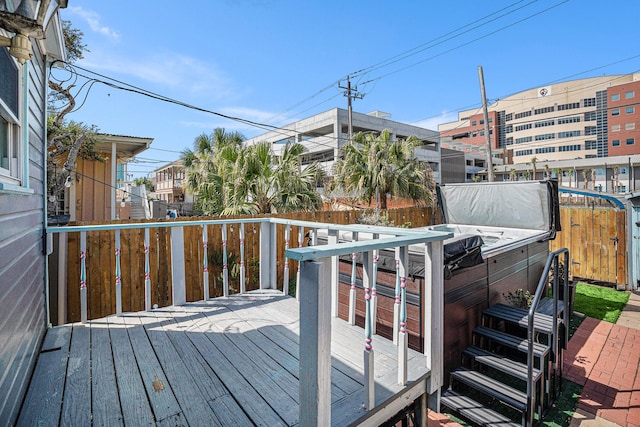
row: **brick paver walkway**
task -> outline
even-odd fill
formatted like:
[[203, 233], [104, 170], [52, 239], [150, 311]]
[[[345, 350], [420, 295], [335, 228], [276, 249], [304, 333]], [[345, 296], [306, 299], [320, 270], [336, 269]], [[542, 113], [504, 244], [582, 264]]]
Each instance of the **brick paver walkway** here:
[[578, 409], [622, 426], [640, 427], [640, 330], [613, 324], [587, 317], [569, 342], [569, 348], [564, 354], [564, 366], [565, 378], [576, 383], [584, 386], [578, 405]]

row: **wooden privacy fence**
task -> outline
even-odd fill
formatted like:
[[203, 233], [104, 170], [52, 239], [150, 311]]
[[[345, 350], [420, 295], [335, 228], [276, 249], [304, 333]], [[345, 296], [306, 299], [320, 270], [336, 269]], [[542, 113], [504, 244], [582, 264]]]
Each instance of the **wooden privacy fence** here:
[[627, 284], [627, 260], [626, 211], [609, 207], [589, 207], [561, 206], [560, 213], [562, 231], [558, 232], [555, 240], [550, 241], [550, 250], [553, 251], [565, 247], [569, 248], [571, 268], [569, 273], [577, 279], [584, 279], [615, 284]]
[[[151, 284], [151, 304], [160, 307], [171, 305], [172, 286], [171, 279], [171, 232], [169, 228], [150, 228], [148, 254], [145, 253], [145, 233], [143, 228], [120, 230], [120, 278], [123, 312], [140, 311], [145, 309], [145, 284], [147, 274]], [[116, 312], [115, 282], [117, 277], [115, 238], [115, 230], [92, 231], [86, 235], [85, 274], [88, 319], [100, 318]], [[57, 324], [79, 321], [81, 317], [80, 289], [82, 264], [79, 232], [72, 232], [60, 237], [56, 250], [57, 263], [64, 272], [63, 276], [50, 274], [49, 283], [53, 294], [63, 296], [55, 298], [51, 312], [55, 313], [61, 311], [57, 304], [63, 305], [64, 316], [52, 316], [52, 323]], [[259, 218], [266, 216], [239, 216], [218, 218], [187, 218], [168, 221], [173, 222], [184, 222], [184, 248], [186, 301], [197, 301], [204, 299], [203, 282], [204, 247], [202, 226], [189, 226], [189, 221], [208, 219], [242, 219]], [[221, 225], [207, 225], [208, 240], [207, 251], [209, 297], [222, 296], [221, 277], [224, 263], [222, 229]], [[288, 268], [290, 282], [295, 281], [298, 263], [292, 260], [285, 263], [285, 249], [306, 246], [306, 233], [311, 230], [302, 230], [296, 226], [291, 227], [288, 240], [285, 235], [286, 227], [279, 225], [276, 230], [277, 236], [277, 287], [283, 290], [286, 264]], [[246, 290], [253, 290], [259, 287], [258, 281], [260, 224], [246, 223], [243, 244], [246, 286]], [[240, 223], [226, 226], [227, 258], [230, 292], [239, 292], [240, 240]], [[313, 222], [344, 224], [357, 223], [363, 213], [362, 209], [349, 211], [329, 211], [305, 212], [270, 216]], [[381, 211], [396, 225], [424, 226], [436, 223], [431, 208], [414, 207]], [[121, 224], [125, 221], [79, 223], [75, 225]], [[129, 220], [125, 223], [147, 223], [143, 221]], [[148, 255], [149, 260], [147, 269], [144, 261]]]

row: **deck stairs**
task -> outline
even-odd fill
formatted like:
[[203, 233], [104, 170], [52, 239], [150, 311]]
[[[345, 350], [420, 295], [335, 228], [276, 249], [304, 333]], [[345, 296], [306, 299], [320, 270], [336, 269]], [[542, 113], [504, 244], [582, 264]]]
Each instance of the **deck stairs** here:
[[[441, 404], [474, 425], [487, 426], [529, 426], [537, 424], [554, 401], [561, 386], [562, 376], [562, 351], [567, 346], [567, 336], [565, 329], [568, 323], [568, 314], [571, 310], [569, 297], [567, 303], [557, 296], [569, 295], [568, 285], [558, 292], [561, 283], [568, 283], [568, 277], [562, 282], [558, 279], [549, 279], [549, 271], [556, 271], [552, 276], [558, 278], [559, 254], [554, 252], [549, 257], [535, 295], [532, 310], [501, 304], [492, 305], [483, 312], [481, 324], [472, 331], [472, 345], [462, 352], [461, 367], [451, 372], [449, 389], [441, 396]], [[556, 292], [547, 292], [550, 287]]]

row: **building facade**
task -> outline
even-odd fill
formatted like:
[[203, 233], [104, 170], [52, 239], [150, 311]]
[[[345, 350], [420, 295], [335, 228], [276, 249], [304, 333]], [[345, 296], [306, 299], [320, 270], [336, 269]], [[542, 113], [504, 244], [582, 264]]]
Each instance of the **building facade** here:
[[[338, 158], [341, 147], [349, 142], [349, 119], [347, 110], [335, 108], [302, 120], [295, 122], [273, 131], [248, 139], [245, 143], [249, 145], [264, 141], [272, 142], [276, 155], [287, 142], [296, 142], [304, 145], [307, 151], [302, 160], [303, 166], [318, 161], [328, 174], [331, 174], [333, 164]], [[360, 132], [380, 132], [385, 129], [390, 129], [393, 138], [406, 138], [410, 136], [415, 136], [422, 140], [425, 144], [415, 150], [416, 157], [420, 160], [429, 163], [434, 173], [435, 180], [440, 183], [440, 146], [438, 132], [415, 126], [391, 120], [389, 114], [376, 111], [368, 114], [352, 112], [352, 124], [353, 134]]]
[[[537, 161], [555, 161], [573, 159], [583, 159], [640, 154], [640, 73], [589, 78], [558, 83], [531, 89], [503, 98], [488, 106], [489, 114], [488, 119], [490, 144], [493, 150], [502, 155], [505, 164], [517, 164], [530, 163], [533, 158]], [[486, 147], [485, 125], [482, 108], [458, 112], [458, 121], [438, 125], [443, 140]]]

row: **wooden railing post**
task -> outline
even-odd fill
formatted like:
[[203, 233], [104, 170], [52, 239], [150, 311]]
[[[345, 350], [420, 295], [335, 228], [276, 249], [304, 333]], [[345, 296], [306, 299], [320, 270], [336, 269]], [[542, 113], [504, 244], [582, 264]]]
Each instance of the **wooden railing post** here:
[[204, 299], [206, 302], [209, 298], [209, 278], [208, 255], [208, 227], [206, 224], [202, 226], [203, 230], [202, 238], [203, 240], [203, 293]]
[[430, 408], [439, 412], [440, 390], [443, 384], [444, 370], [443, 358], [444, 354], [443, 338], [444, 320], [444, 310], [443, 241], [435, 241], [425, 245], [424, 302], [424, 347], [426, 366], [431, 373], [427, 386]]
[[[338, 309], [339, 287], [339, 256], [331, 256], [330, 260], [331, 270], [331, 277], [330, 281], [331, 285], [331, 316], [337, 318], [338, 316]], [[328, 231], [328, 245], [338, 244], [338, 231], [333, 229]]]
[[[299, 299], [299, 289], [301, 277], [301, 266], [299, 261], [298, 263], [297, 273], [296, 280], [296, 299], [300, 300]], [[301, 248], [303, 247], [304, 233], [304, 227], [299, 225], [298, 230], [298, 247]]]
[[[356, 314], [356, 281], [357, 253], [353, 251], [352, 256], [352, 267], [350, 288], [349, 297], [349, 306], [348, 323], [355, 326]], [[357, 232], [352, 232], [352, 241], [358, 241], [358, 236]]]
[[262, 222], [260, 225], [260, 264], [259, 268], [260, 274], [260, 289], [270, 289], [277, 287], [276, 252], [277, 245], [276, 230], [276, 223]]
[[229, 281], [228, 266], [228, 262], [227, 241], [228, 241], [226, 224], [221, 224], [221, 229], [223, 253], [223, 258], [222, 262], [223, 262], [222, 268], [223, 276], [223, 296], [228, 298], [229, 294]]
[[239, 239], [240, 249], [240, 293], [246, 293], [245, 264], [245, 223], [240, 223]]
[[399, 322], [398, 353], [398, 384], [402, 386], [406, 385], [408, 377], [408, 333], [406, 327], [407, 316], [406, 307], [406, 281], [408, 262], [408, 246], [404, 246], [400, 248], [399, 255], [399, 264], [400, 282], [401, 294]]
[[[172, 305], [182, 305], [186, 303], [186, 289], [185, 268], [184, 245], [184, 227], [180, 226], [173, 226], [171, 229], [171, 267], [172, 289]], [[150, 303], [150, 293], [149, 295], [149, 305]]]
[[362, 252], [363, 275], [362, 278], [365, 295], [365, 323], [364, 328], [365, 342], [365, 346], [363, 354], [364, 364], [364, 404], [366, 409], [369, 410], [375, 406], [375, 387], [374, 364], [374, 351], [372, 347], [372, 315], [371, 292], [372, 291], [371, 280], [372, 267], [370, 261], [371, 257], [369, 251]]
[[[377, 281], [377, 277], [379, 254], [379, 250], [373, 250], [373, 268], [371, 290], [371, 301], [372, 323], [372, 333], [374, 336], [377, 332]], [[379, 234], [373, 233], [373, 239], [375, 240], [379, 238]]]
[[145, 285], [145, 310], [150, 312], [152, 308], [151, 303], [151, 290], [150, 267], [150, 233], [149, 228], [144, 228], [144, 245], [145, 267], [145, 277], [144, 281]]
[[86, 232], [82, 231], [80, 234], [80, 258], [81, 262], [80, 279], [80, 288], [81, 310], [81, 322], [85, 324], [88, 320], [87, 309], [87, 291], [86, 268], [86, 259], [87, 255], [86, 244]]
[[115, 232], [115, 280], [116, 302], [116, 313], [117, 317], [122, 315], [122, 302], [121, 283], [122, 279], [121, 268], [121, 244], [120, 231], [118, 228]]
[[329, 426], [331, 422], [331, 318], [330, 314], [331, 298], [330, 289], [325, 280], [326, 276], [324, 263], [312, 261], [301, 261], [301, 276], [298, 288], [300, 289], [300, 340], [299, 393], [300, 397], [299, 412], [299, 425], [303, 427], [320, 426]]
[[[289, 278], [289, 258], [285, 255], [284, 264], [283, 277], [283, 294], [288, 296]], [[285, 227], [285, 254], [287, 249], [289, 249], [291, 227], [288, 223]]]

